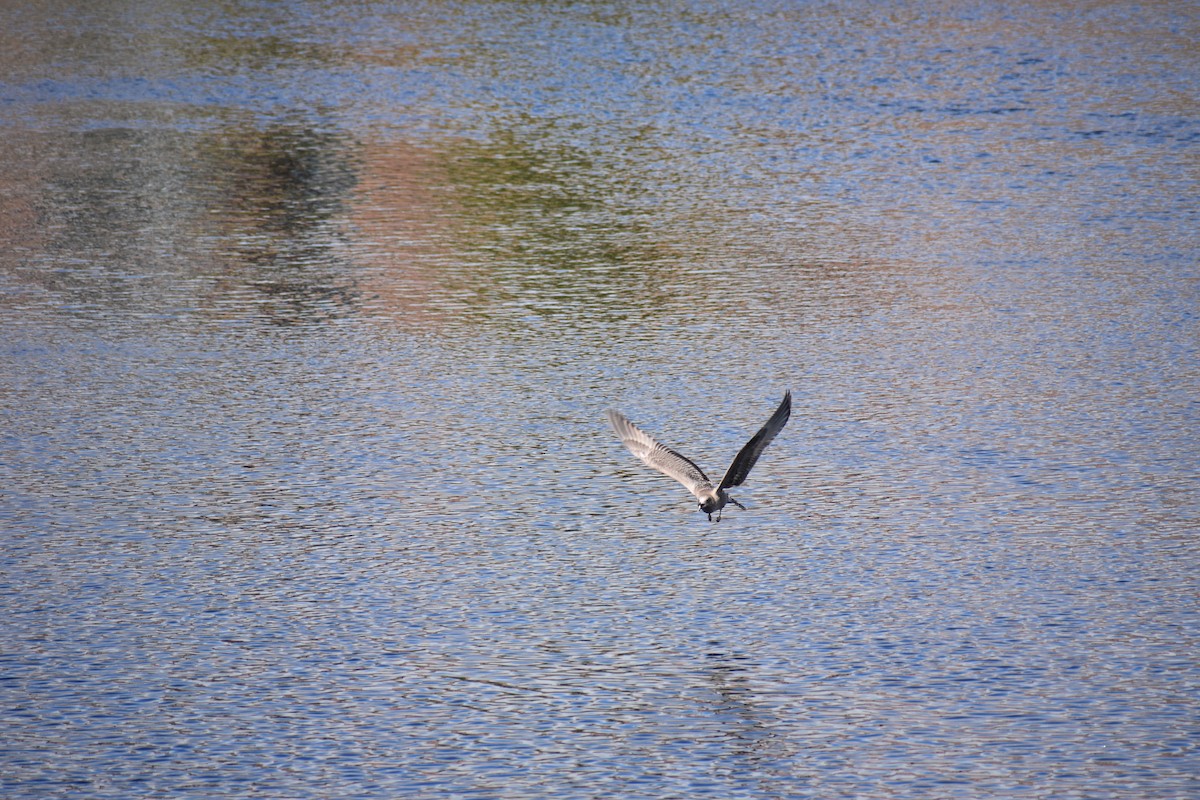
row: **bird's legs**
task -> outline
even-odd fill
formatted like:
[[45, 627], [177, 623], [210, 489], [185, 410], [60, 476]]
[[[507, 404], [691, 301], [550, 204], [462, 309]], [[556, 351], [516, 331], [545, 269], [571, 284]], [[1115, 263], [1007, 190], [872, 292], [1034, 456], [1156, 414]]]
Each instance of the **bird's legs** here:
[[[746, 507], [732, 497], [727, 496], [726, 498], [727, 502], [732, 503], [742, 510], [746, 510]], [[718, 510], [717, 522], [721, 521], [724, 505], [722, 505]], [[713, 521], [711, 512], [709, 512], [708, 517], [710, 522]]]

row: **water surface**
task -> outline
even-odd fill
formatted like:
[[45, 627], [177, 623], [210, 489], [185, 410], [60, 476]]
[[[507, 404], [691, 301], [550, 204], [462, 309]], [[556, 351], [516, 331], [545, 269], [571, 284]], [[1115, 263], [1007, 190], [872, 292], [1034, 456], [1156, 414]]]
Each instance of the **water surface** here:
[[[0, 13], [0, 571], [4, 797], [1166, 798], [1198, 794], [1196, 425], [1200, 423], [1197, 14], [1180, 4], [999, 6], [669, 2], [628, 4], [312, 3], [33, 5]], [[613, 406], [717, 474], [790, 387], [794, 416], [720, 524], [709, 524], [678, 485], [639, 466], [607, 430], [602, 411]]]

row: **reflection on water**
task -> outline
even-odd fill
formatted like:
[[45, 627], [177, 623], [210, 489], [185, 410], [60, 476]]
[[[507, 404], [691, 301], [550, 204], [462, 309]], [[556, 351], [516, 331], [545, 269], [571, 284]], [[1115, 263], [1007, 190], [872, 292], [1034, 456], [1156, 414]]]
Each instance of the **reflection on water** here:
[[[1007, 9], [738, 6], [341, 5], [65, 9], [50, 2], [0, 14], [0, 498], [5, 797], [721, 797], [1182, 797], [1196, 794], [1197, 387], [1195, 19], [1171, 4]], [[668, 481], [628, 463], [601, 414], [619, 406], [703, 464], [735, 450], [789, 386], [796, 416], [739, 498], [749, 506], [710, 526]]]
[[260, 133], [252, 129], [208, 143], [211, 162], [220, 167], [206, 226], [219, 244], [214, 255], [222, 282], [247, 286], [259, 295], [252, 301], [257, 311], [277, 323], [315, 322], [338, 317], [340, 311], [353, 310], [358, 301], [345, 244], [346, 205], [356, 180], [352, 151], [342, 137], [304, 127], [275, 127]]
[[312, 130], [282, 127], [264, 131], [245, 129], [214, 137], [187, 138], [175, 133], [111, 130], [74, 134], [59, 142], [36, 138], [31, 148], [45, 148], [45, 170], [36, 184], [17, 184], [13, 204], [22, 208], [4, 237], [14, 244], [7, 259], [13, 279], [62, 296], [68, 304], [90, 311], [116, 309], [135, 314], [205, 313], [221, 316], [250, 309], [276, 322], [309, 321], [337, 317], [337, 309], [353, 305], [355, 293], [344, 255], [344, 206], [356, 180], [340, 141]]

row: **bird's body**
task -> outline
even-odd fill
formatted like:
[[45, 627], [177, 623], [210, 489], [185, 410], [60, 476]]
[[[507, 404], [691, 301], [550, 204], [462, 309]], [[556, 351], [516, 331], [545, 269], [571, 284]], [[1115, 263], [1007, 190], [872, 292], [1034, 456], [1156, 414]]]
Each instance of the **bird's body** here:
[[630, 451], [647, 465], [678, 481], [698, 499], [700, 509], [711, 521], [713, 512], [719, 512], [729, 503], [745, 508], [727, 492], [727, 488], [742, 485], [764, 449], [787, 423], [791, 412], [791, 394], [788, 390], [779, 406], [765, 425], [746, 443], [733, 460], [720, 483], [715, 486], [697, 465], [677, 452], [663, 445], [640, 429], [618, 411], [608, 410], [606, 415], [615, 432]]

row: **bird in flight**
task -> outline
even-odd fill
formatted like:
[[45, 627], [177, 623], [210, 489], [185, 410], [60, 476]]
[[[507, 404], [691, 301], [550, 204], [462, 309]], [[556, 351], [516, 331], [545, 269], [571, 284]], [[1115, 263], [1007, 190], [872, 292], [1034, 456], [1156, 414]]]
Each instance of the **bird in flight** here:
[[763, 451], [788, 422], [791, 412], [791, 394], [789, 389], [785, 394], [781, 403], [763, 427], [745, 444], [735, 457], [718, 485], [714, 485], [697, 465], [682, 455], [660, 443], [640, 429], [618, 411], [609, 409], [605, 414], [620, 439], [633, 454], [647, 465], [678, 481], [698, 499], [700, 511], [706, 513], [711, 522], [713, 512], [718, 512], [717, 521], [721, 518], [721, 511], [729, 502], [744, 510], [744, 506], [728, 494], [727, 488], [741, 486]]

